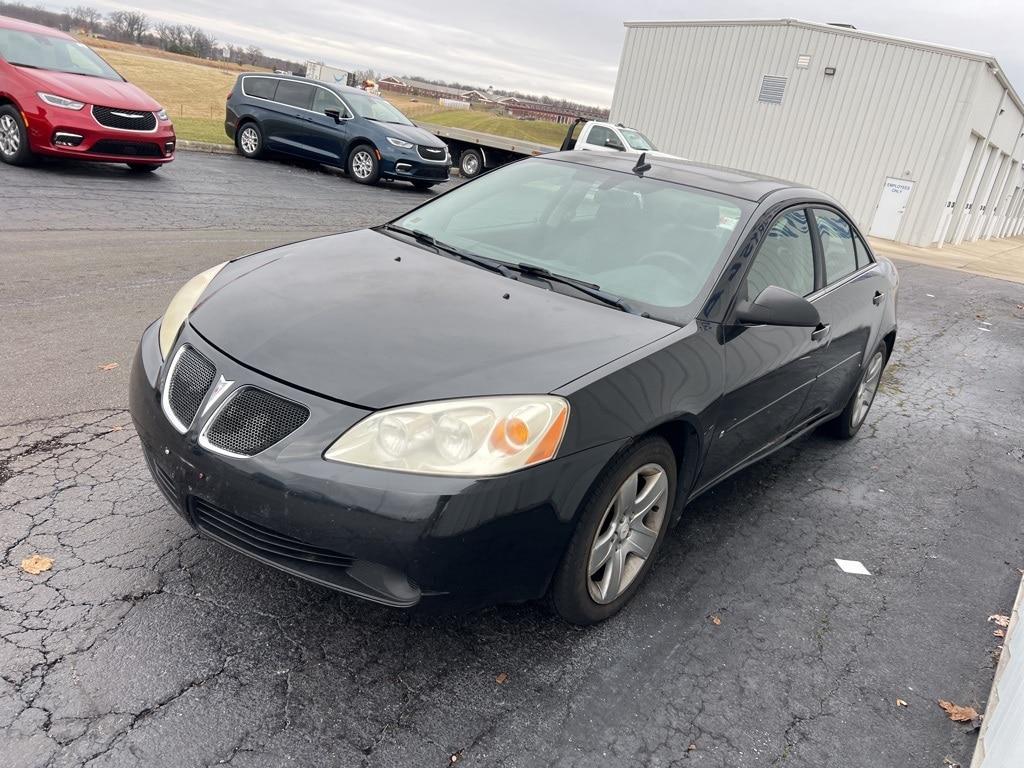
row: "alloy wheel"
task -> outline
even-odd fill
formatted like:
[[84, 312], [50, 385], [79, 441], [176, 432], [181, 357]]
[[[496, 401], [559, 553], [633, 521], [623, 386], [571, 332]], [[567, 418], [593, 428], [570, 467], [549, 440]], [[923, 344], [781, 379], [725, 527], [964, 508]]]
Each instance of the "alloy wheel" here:
[[883, 365], [883, 355], [881, 351], [876, 351], [867, 366], [856, 393], [856, 399], [851, 421], [851, 425], [855, 428], [861, 424], [868, 412], [878, 388]]
[[12, 156], [16, 154], [20, 147], [21, 136], [19, 128], [14, 118], [9, 115], [2, 115], [0, 118], [0, 151], [6, 156]]
[[367, 150], [359, 150], [353, 155], [351, 163], [353, 174], [359, 179], [367, 179], [373, 174], [373, 159]]
[[630, 475], [617, 491], [609, 505], [598, 528], [591, 546], [587, 579], [589, 594], [596, 603], [605, 604], [612, 602], [624, 592], [636, 578], [652, 553], [666, 519], [669, 483], [666, 471], [658, 464], [648, 463]]
[[254, 154], [258, 150], [259, 142], [259, 136], [257, 132], [254, 128], [248, 126], [242, 129], [239, 139], [239, 144], [244, 153], [249, 154]]

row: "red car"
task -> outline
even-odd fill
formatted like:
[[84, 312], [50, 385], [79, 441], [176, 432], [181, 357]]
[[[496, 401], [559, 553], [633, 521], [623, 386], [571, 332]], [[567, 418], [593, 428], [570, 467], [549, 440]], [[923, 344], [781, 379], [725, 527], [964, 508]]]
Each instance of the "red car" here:
[[173, 159], [176, 139], [171, 121], [159, 103], [122, 77], [90, 48], [58, 30], [0, 16], [0, 161], [15, 165], [29, 164], [37, 155], [43, 155], [94, 161], [127, 163], [133, 171], [151, 171]]

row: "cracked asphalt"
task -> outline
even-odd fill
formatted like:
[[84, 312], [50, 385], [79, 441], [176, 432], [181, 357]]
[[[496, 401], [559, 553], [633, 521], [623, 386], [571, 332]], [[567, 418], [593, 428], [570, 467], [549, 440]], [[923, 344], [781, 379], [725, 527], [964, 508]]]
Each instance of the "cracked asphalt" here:
[[[0, 548], [0, 766], [33, 766], [525, 766], [944, 766], [944, 759], [968, 764], [976, 735], [966, 726], [949, 722], [935, 702], [940, 697], [985, 709], [998, 642], [986, 618], [1009, 609], [1023, 565], [1021, 500], [1024, 489], [1024, 286], [902, 262], [900, 340], [865, 430], [848, 444], [812, 434], [719, 487], [690, 506], [635, 602], [614, 619], [583, 631], [565, 626], [536, 605], [502, 607], [466, 616], [422, 619], [350, 599], [270, 570], [200, 538], [168, 507], [147, 474], [126, 408], [127, 371], [137, 336], [188, 276], [230, 256], [302, 237], [377, 223], [422, 200], [424, 195], [396, 188], [364, 189], [332, 174], [292, 165], [185, 153], [152, 178], [131, 177], [119, 169], [55, 164], [36, 169], [0, 168]], [[35, 576], [20, 571], [19, 562], [35, 553], [54, 558], [53, 569]], [[833, 562], [835, 557], [863, 561], [872, 576], [845, 575]]]

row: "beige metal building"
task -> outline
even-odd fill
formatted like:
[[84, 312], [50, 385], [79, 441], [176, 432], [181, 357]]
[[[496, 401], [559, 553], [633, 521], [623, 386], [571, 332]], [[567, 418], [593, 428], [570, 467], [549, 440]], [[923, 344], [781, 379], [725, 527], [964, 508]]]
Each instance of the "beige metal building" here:
[[850, 211], [863, 230], [877, 237], [921, 246], [1024, 234], [1024, 103], [991, 55], [871, 33], [843, 26], [783, 19], [746, 21], [628, 22], [610, 118], [644, 130], [663, 150], [699, 161], [744, 169], [805, 183], [832, 194]]

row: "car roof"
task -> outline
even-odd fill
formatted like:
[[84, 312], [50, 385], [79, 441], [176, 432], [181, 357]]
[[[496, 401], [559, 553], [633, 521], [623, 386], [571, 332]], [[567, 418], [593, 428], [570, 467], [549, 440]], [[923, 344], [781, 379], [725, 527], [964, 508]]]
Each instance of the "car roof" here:
[[24, 21], [10, 17], [0, 15], [0, 28], [16, 30], [66, 39], [75, 39], [57, 29]]
[[[805, 185], [747, 171], [700, 163], [680, 158], [649, 156], [644, 161], [652, 166], [644, 174], [645, 178], [652, 178], [752, 201], [758, 202], [775, 193], [786, 191], [798, 196], [835, 204], [829, 196]], [[631, 172], [638, 160], [637, 155], [576, 150], [542, 155], [543, 158], [564, 161], [621, 172]]]
[[255, 76], [260, 76], [292, 81], [298, 81], [320, 86], [330, 89], [342, 95], [358, 93], [369, 96], [374, 96], [361, 89], [336, 84], [296, 75], [281, 74], [272, 72], [247, 72], [241, 74], [240, 77]]

